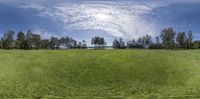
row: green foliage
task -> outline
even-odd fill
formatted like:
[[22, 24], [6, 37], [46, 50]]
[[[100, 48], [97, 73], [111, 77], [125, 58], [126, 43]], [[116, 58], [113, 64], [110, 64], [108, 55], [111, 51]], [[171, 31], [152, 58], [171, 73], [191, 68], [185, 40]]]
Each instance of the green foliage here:
[[13, 42], [14, 44], [13, 40], [15, 40], [13, 38], [14, 32], [10, 30], [5, 33], [3, 38], [2, 39], [2, 44], [4, 49], [12, 49], [14, 45]]
[[0, 38], [0, 48], [3, 48], [2, 42]]
[[[131, 49], [135, 48], [140, 49], [164, 49], [162, 48], [169, 49], [180, 49], [178, 48], [185, 49], [193, 49], [198, 48], [198, 45], [197, 40], [194, 44], [193, 40], [193, 36], [192, 31], [188, 31], [187, 35], [183, 32], [181, 32], [177, 33], [177, 37], [173, 29], [174, 28], [164, 28], [161, 32], [161, 36], [157, 36], [154, 41], [151, 36], [147, 34], [147, 35], [140, 37], [136, 40], [134, 39], [130, 40], [127, 42], [124, 41], [122, 37], [118, 39], [114, 39], [112, 48], [117, 49]], [[3, 38], [1, 40], [0, 44], [0, 48], [9, 49], [13, 48], [22, 49], [41, 49], [39, 48], [46, 49], [77, 49], [75, 48], [82, 49], [87, 49], [87, 45], [85, 40], [82, 40], [82, 42], [77, 41], [74, 39], [68, 36], [59, 38], [55, 37], [51, 37], [50, 39], [42, 39], [39, 34], [35, 33], [34, 33], [30, 30], [29, 29], [25, 35], [23, 32], [19, 32], [15, 41], [13, 38], [14, 33], [13, 31], [9, 31], [5, 33]], [[104, 49], [107, 47], [112, 47], [110, 46], [106, 46], [106, 42], [104, 38], [105, 37], [99, 37], [97, 36], [92, 38], [91, 43], [93, 45], [95, 45], [94, 49]], [[162, 41], [160, 43], [160, 37]], [[176, 38], [176, 43], [175, 40], [175, 36]]]
[[25, 39], [26, 41], [25, 34], [23, 32], [19, 32], [17, 36], [16, 45], [15, 44], [16, 48], [20, 49], [24, 49], [25, 47]]
[[100, 37], [96, 36], [98, 37], [93, 37], [91, 41], [91, 44], [94, 45], [95, 45], [95, 49], [103, 49], [105, 47], [106, 43], [104, 38], [102, 37]]
[[67, 36], [68, 37], [61, 37], [59, 40], [59, 45], [64, 45], [64, 47], [71, 48], [76, 48], [77, 42], [77, 41], [72, 38]]
[[[143, 48], [141, 49], [153, 48], [152, 45], [153, 43], [150, 35], [146, 34], [148, 35], [142, 36], [144, 37], [139, 37], [136, 42], [134, 38], [133, 40], [127, 42], [127, 48]], [[114, 42], [113, 45], [115, 44]]]
[[33, 42], [32, 40], [33, 44], [33, 48], [38, 49], [42, 48], [41, 47], [41, 38], [39, 34], [33, 34]]
[[147, 34], [147, 35], [142, 37], [142, 43], [143, 41], [142, 46], [145, 48], [149, 48], [149, 47], [152, 43], [151, 36]]
[[173, 28], [164, 28], [161, 32], [161, 37], [163, 45], [165, 49], [171, 49], [175, 48], [175, 43], [174, 38], [176, 33], [174, 32]]
[[84, 39], [82, 42], [78, 42], [78, 44], [76, 45], [78, 49], [86, 49], [87, 48], [86, 41]]
[[139, 99], [150, 98], [154, 99], [159, 98], [165, 99], [171, 97], [184, 98], [198, 98], [200, 91], [200, 77], [199, 79], [200, 71], [199, 65], [200, 63], [200, 50], [171, 51], [161, 50], [70, 50], [66, 51], [62, 50], [30, 50], [26, 51], [20, 50], [0, 50], [0, 58], [1, 62], [0, 67], [0, 97], [27, 98], [36, 97], [57, 98], [61, 97], [87, 98], [98, 97], [111, 98], [109, 97], [122, 98]]
[[195, 40], [193, 43], [193, 48], [196, 49], [200, 49], [200, 41], [199, 40]]
[[44, 49], [49, 49], [50, 47], [50, 41], [48, 39], [45, 39], [41, 40], [41, 48]]
[[155, 41], [156, 39], [155, 43], [152, 42], [149, 47], [149, 49], [163, 49], [162, 43], [160, 43], [160, 39], [157, 35], [157, 37], [155, 37]]
[[186, 42], [186, 36], [184, 32], [179, 32], [178, 34], [177, 32], [176, 40], [178, 44], [178, 47], [181, 48], [185, 48]]
[[193, 35], [191, 30], [190, 32], [189, 30], [188, 35], [186, 42], [186, 46], [188, 49], [192, 49], [193, 47]]
[[[119, 38], [119, 40], [115, 39], [114, 38], [113, 44], [113, 48], [118, 49], [126, 49], [126, 46], [124, 40], [123, 42], [123, 38]], [[131, 43], [131, 42], [130, 41], [130, 43]]]
[[27, 49], [32, 49], [33, 47], [33, 34], [30, 29], [29, 31], [28, 29], [26, 36], [26, 44], [25, 44]]
[[55, 49], [59, 47], [60, 43], [59, 45], [59, 39], [55, 37], [51, 37], [49, 46], [50, 46], [51, 49]]

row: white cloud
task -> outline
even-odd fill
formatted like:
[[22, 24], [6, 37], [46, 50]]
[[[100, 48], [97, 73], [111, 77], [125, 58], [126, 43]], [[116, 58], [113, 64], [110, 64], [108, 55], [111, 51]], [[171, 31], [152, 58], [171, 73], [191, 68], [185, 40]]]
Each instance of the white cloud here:
[[152, 5], [147, 5], [130, 2], [120, 2], [116, 3], [110, 2], [88, 2], [84, 3], [63, 3], [61, 4], [59, 3], [55, 5], [51, 8], [47, 8], [44, 12], [41, 13], [41, 16], [47, 17], [47, 16], [53, 19], [54, 20], [61, 22], [64, 26], [65, 29], [86, 30], [90, 29], [93, 30], [99, 30], [104, 31], [109, 34], [113, 36], [120, 37], [137, 38], [143, 35], [148, 34], [154, 35], [156, 31], [155, 30], [155, 24], [152, 22], [146, 20], [147, 17], [144, 17], [145, 14], [151, 13], [152, 10], [158, 6]]
[[[35, 9], [39, 11], [40, 11], [40, 16], [44, 17], [48, 17], [54, 20], [60, 24], [62, 24], [64, 29], [87, 30], [98, 30], [103, 31], [113, 36], [118, 37], [133, 38], [137, 38], [146, 34], [154, 35], [157, 33], [158, 27], [151, 17], [147, 16], [151, 14], [153, 9], [158, 8], [156, 7], [166, 6], [171, 3], [183, 2], [187, 2], [187, 0], [172, 1], [166, 0], [160, 1], [162, 0], [153, 0], [149, 1], [147, 0], [142, 2], [130, 1], [89, 1], [72, 3], [68, 2], [63, 2], [62, 0], [57, 2], [50, 0], [46, 0], [42, 1], [38, 0], [22, 0], [21, 5], [20, 7], [26, 9]], [[43, 31], [44, 37], [48, 37], [48, 32]], [[9, 0], [2, 0], [0, 3], [4, 2], [8, 3]], [[197, 0], [193, 0], [190, 2], [195, 1], [199, 1]], [[20, 1], [18, 0], [13, 0], [16, 1]]]
[[35, 30], [34, 28], [32, 32], [40, 35], [42, 39], [49, 39], [53, 36], [54, 37], [59, 37], [57, 38], [61, 37], [57, 35], [58, 34], [48, 32], [43, 29], [39, 28], [35, 28]]

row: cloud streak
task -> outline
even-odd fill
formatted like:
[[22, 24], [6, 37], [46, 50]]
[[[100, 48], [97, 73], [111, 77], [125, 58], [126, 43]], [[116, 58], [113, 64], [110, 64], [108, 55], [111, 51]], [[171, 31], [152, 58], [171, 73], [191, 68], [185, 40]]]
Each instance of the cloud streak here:
[[63, 3], [61, 4], [59, 3], [55, 5], [51, 8], [46, 8], [40, 15], [40, 16], [47, 17], [47, 16], [54, 20], [63, 24], [63, 28], [65, 29], [86, 30], [96, 30], [103, 31], [113, 36], [118, 37], [128, 37], [137, 38], [143, 35], [148, 34], [154, 35], [155, 31], [155, 23], [149, 21], [147, 20], [152, 20], [144, 15], [149, 14], [151, 14], [151, 12], [154, 8], [158, 6], [158, 4], [148, 4], [150, 5], [139, 4], [135, 2], [119, 2], [115, 3], [111, 2], [85, 2], [77, 4], [73, 3]]
[[[38, 11], [39, 12], [38, 16], [48, 18], [55, 21], [57, 25], [61, 25], [64, 30], [92, 30], [99, 31], [107, 33], [112, 36], [116, 37], [133, 38], [137, 38], [147, 34], [149, 34], [153, 36], [158, 32], [158, 24], [155, 18], [156, 17], [152, 17], [154, 8], [155, 9], [163, 6], [167, 6], [172, 3], [187, 2], [189, 1], [185, 0], [173, 1], [162, 0], [164, 1], [157, 0], [153, 0], [149, 1], [145, 0], [125, 1], [118, 0], [112, 1], [114, 0], [106, 1], [94, 1], [90, 0], [90, 1], [86, 0], [78, 2], [73, 2], [69, 0], [66, 1], [62, 0], [58, 1], [48, 0], [39, 1], [41, 0], [23, 0], [19, 2], [19, 0], [13, 0], [16, 1], [20, 6], [20, 8], [25, 9], [33, 9]], [[0, 3], [4, 2], [5, 3], [9, 3], [9, 1], [2, 0]], [[190, 2], [196, 2], [199, 0], [193, 0]]]

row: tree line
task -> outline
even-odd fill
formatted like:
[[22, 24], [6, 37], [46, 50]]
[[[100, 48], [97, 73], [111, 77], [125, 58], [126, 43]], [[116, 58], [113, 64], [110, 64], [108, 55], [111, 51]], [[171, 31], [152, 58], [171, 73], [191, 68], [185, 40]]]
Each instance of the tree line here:
[[[146, 35], [137, 39], [133, 39], [128, 41], [124, 41], [123, 38], [115, 39], [114, 40], [112, 46], [115, 49], [199, 49], [200, 47], [200, 40], [194, 40], [193, 42], [193, 35], [192, 31], [187, 32], [189, 33], [181, 32], [176, 33], [173, 29], [174, 28], [163, 28], [165, 29], [161, 30], [160, 36], [156, 36], [154, 41], [151, 35]], [[77, 41], [72, 38], [67, 36], [58, 38], [59, 37], [52, 37], [49, 39], [42, 39], [40, 35], [32, 32], [33, 31], [29, 30], [25, 33], [21, 31], [18, 33], [15, 40], [14, 36], [14, 32], [10, 30], [6, 32], [5, 32], [3, 36], [0, 41], [0, 48], [5, 49], [63, 49], [86, 49], [87, 47], [86, 41], [82, 40], [81, 42]], [[95, 46], [93, 47], [96, 49], [102, 49], [106, 48], [106, 42], [104, 38], [102, 37], [96, 36], [91, 39], [91, 44]]]
[[6, 32], [5, 32], [3, 36], [0, 41], [0, 48], [5, 49], [53, 49], [68, 48], [73, 49], [71, 48], [76, 48], [83, 49], [87, 48], [86, 41], [84, 40], [80, 42], [77, 41], [72, 38], [68, 37], [69, 36], [59, 38], [57, 37], [52, 37], [49, 39], [42, 39], [40, 35], [38, 34], [33, 33], [31, 30], [28, 30], [27, 33], [25, 33], [21, 31], [18, 33], [16, 39], [14, 39], [14, 32], [10, 30]]
[[[124, 38], [114, 39], [114, 40], [112, 45], [114, 49], [199, 49], [200, 47], [200, 40], [197, 40], [193, 41], [193, 35], [192, 31], [187, 32], [189, 33], [181, 32], [176, 33], [173, 28], [163, 28], [165, 29], [161, 30], [160, 36], [156, 36], [154, 41], [153, 39], [150, 35], [146, 35], [137, 39], [133, 39], [126, 42], [122, 39]], [[103, 47], [102, 47], [100, 48], [105, 48]], [[101, 44], [100, 42], [99, 44]]]

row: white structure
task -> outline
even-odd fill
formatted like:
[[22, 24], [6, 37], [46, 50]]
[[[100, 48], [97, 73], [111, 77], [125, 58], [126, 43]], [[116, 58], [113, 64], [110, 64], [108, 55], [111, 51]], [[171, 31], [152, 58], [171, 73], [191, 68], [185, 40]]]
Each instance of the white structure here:
[[61, 44], [59, 47], [59, 49], [68, 49], [70, 48], [65, 45], [65, 44]]

